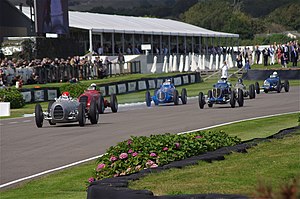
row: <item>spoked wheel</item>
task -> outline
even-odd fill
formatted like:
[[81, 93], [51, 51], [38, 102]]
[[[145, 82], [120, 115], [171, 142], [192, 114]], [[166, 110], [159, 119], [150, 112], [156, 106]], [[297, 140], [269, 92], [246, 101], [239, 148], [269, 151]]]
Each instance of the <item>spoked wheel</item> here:
[[151, 105], [151, 95], [149, 91], [146, 91], [145, 95], [145, 99], [147, 107], [150, 107]]
[[198, 99], [200, 109], [203, 109], [205, 104], [205, 98], [203, 93], [201, 92], [199, 92]]
[[244, 104], [244, 99], [243, 92], [240, 88], [238, 91], [238, 101], [239, 107], [242, 107]]
[[290, 89], [289, 83], [288, 79], [287, 81], [286, 79], [284, 82], [284, 88], [285, 92], [289, 92], [289, 87]]
[[[51, 101], [48, 103], [48, 107], [47, 111], [48, 109], [48, 114], [51, 115], [51, 109], [52, 105], [54, 102], [55, 101]], [[49, 124], [52, 125], [56, 125], [56, 123], [51, 120], [48, 120]], [[53, 116], [52, 115], [52, 117], [53, 117]]]
[[95, 99], [92, 99], [91, 104], [89, 110], [89, 115], [91, 123], [92, 124], [97, 124], [99, 119], [99, 114], [97, 104]]
[[41, 105], [40, 104], [36, 104], [35, 109], [35, 119], [36, 125], [39, 129], [40, 128], [43, 126], [43, 121], [44, 117]]
[[236, 100], [235, 92], [233, 90], [230, 95], [230, 104], [232, 108], [235, 108]]
[[81, 127], [85, 126], [86, 120], [85, 111], [85, 107], [83, 103], [80, 103], [79, 107], [78, 108], [78, 118], [79, 126], [81, 126]]
[[179, 103], [179, 95], [178, 90], [174, 90], [173, 97], [174, 101], [174, 105], [178, 105]]
[[99, 99], [98, 110], [99, 114], [103, 114], [105, 109], [104, 98], [100, 93]]
[[186, 104], [187, 102], [187, 92], [185, 88], [183, 88], [181, 92], [181, 98], [182, 104]]
[[[212, 90], [209, 90], [208, 93], [208, 99], [212, 98]], [[213, 103], [209, 103], [208, 101], [208, 107], [211, 107], [209, 108], [213, 107]]]
[[116, 113], [118, 110], [118, 104], [116, 94], [112, 94], [110, 97], [110, 104], [112, 112]]
[[259, 83], [257, 82], [255, 82], [255, 88], [256, 94], [260, 94], [260, 90]]

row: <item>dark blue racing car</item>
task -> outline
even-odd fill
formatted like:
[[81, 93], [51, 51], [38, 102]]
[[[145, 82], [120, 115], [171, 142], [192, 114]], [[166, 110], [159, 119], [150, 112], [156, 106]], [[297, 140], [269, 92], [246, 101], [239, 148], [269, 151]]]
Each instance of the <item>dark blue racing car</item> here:
[[[279, 77], [277, 72], [275, 70], [270, 76], [270, 77], [265, 80], [263, 86], [260, 88], [266, 93], [268, 93], [270, 91], [277, 91], [275, 92], [280, 93], [283, 87], [285, 91], [285, 92], [289, 92], [289, 81], [287, 80], [285, 80], [283, 84], [281, 81], [281, 78]], [[258, 84], [257, 81], [256, 84]]]
[[149, 108], [151, 105], [151, 101], [153, 101], [155, 105], [163, 104], [168, 103], [174, 103], [174, 105], [178, 105], [179, 103], [179, 99], [181, 99], [183, 105], [187, 103], [187, 92], [185, 88], [183, 88], [180, 96], [178, 90], [176, 90], [175, 86], [172, 84], [170, 80], [168, 80], [162, 84], [159, 89], [154, 91], [154, 94], [151, 98], [151, 95], [149, 91], [146, 91], [146, 95], [145, 96], [146, 100], [146, 104]]
[[204, 95], [201, 91], [198, 96], [198, 100], [200, 109], [203, 109], [205, 104], [212, 108], [213, 104], [226, 104], [230, 103], [231, 107], [234, 108], [236, 104], [236, 100], [241, 108], [244, 104], [244, 97], [243, 90], [239, 88], [237, 92], [236, 93], [235, 89], [231, 89], [231, 84], [229, 83], [225, 80], [220, 80], [215, 84], [213, 85], [213, 89], [208, 91], [207, 98], [206, 100]]

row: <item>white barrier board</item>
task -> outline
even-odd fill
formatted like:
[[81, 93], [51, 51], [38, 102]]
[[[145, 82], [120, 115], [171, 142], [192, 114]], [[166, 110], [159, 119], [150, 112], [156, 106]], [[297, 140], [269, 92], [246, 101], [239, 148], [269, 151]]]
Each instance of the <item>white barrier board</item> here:
[[0, 116], [10, 116], [10, 102], [0, 102]]

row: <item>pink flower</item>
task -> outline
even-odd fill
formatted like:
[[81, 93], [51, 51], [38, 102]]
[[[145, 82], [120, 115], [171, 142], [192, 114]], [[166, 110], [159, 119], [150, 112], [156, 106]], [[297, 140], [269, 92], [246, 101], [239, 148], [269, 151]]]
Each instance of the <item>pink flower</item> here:
[[114, 174], [114, 177], [118, 177], [120, 175], [118, 174]]
[[154, 163], [152, 160], [148, 160], [146, 163], [146, 165], [147, 167], [151, 167]]
[[158, 166], [158, 165], [154, 163], [154, 164], [151, 165], [150, 168], [157, 168]]
[[130, 166], [126, 171], [126, 173], [129, 173], [131, 170]]
[[128, 158], [128, 154], [126, 153], [121, 153], [119, 156], [119, 157], [122, 161], [122, 159], [127, 159]]
[[132, 144], [133, 141], [130, 139], [128, 140], [127, 141], [128, 146], [129, 145]]
[[135, 170], [138, 171], [141, 169], [141, 165], [139, 165], [135, 167]]
[[198, 139], [201, 139], [203, 137], [199, 135], [194, 138]]
[[105, 168], [106, 165], [103, 163], [99, 164], [97, 167], [97, 171], [101, 170], [101, 169]]
[[130, 154], [134, 151], [131, 149], [129, 149], [128, 152]]
[[122, 172], [121, 174], [120, 172], [120, 176], [122, 176], [126, 175], [126, 172]]
[[168, 151], [168, 149], [169, 148], [165, 147], [164, 146], [163, 151]]
[[118, 158], [114, 156], [111, 156], [109, 160], [112, 162], [116, 161]]
[[177, 149], [181, 148], [180, 147], [180, 144], [179, 143], [175, 143], [176, 150]]
[[150, 153], [150, 157], [156, 157], [157, 156], [156, 153], [152, 153], [154, 152]]
[[90, 177], [88, 180], [89, 183], [91, 183], [95, 181], [95, 178], [94, 177]]
[[135, 157], [139, 154], [136, 152], [135, 152], [131, 154], [133, 155], [131, 156]]

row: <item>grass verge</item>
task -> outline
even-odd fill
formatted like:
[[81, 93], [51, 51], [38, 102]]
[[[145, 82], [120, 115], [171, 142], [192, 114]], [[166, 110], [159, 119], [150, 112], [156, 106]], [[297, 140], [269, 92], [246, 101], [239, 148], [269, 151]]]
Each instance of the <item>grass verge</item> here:
[[[1, 199], [20, 198], [29, 199], [41, 198], [48, 199], [52, 198], [59, 199], [71, 198], [77, 199], [86, 197], [85, 184], [84, 183], [91, 174], [96, 165], [94, 160], [91, 162], [51, 174], [42, 177], [22, 184], [17, 187], [0, 191]], [[230, 135], [240, 135], [242, 139], [250, 139], [256, 137], [265, 137], [278, 132], [279, 130], [297, 125], [298, 123], [299, 114], [288, 114], [290, 115], [285, 115], [238, 123], [216, 128], [209, 130], [218, 130], [222, 129]], [[221, 180], [214, 182], [220, 185], [227, 182], [226, 179]], [[244, 156], [239, 156], [239, 161], [245, 160]], [[242, 177], [242, 173], [238, 172], [237, 171], [236, 176]], [[292, 145], [291, 150], [297, 150], [297, 147]], [[269, 177], [276, 177], [277, 173], [272, 176], [272, 172]], [[270, 128], [269, 124], [265, 126], [266, 122], [274, 127]], [[288, 170], [282, 171], [284, 174]], [[248, 169], [253, 170], [250, 166]], [[176, 178], [170, 178], [174, 180]], [[157, 182], [153, 183], [157, 185]], [[255, 171], [256, 173], [259, 169]], [[187, 174], [182, 174], [183, 176]], [[180, 192], [176, 192], [175, 194]]]

